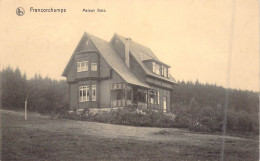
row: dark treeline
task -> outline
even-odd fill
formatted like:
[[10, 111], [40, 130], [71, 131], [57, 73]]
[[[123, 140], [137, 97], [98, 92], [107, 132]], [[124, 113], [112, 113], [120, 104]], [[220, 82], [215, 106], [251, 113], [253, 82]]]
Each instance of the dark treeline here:
[[66, 110], [68, 107], [68, 87], [66, 81], [60, 80], [62, 81], [53, 80], [47, 77], [43, 78], [41, 75], [37, 74], [31, 79], [27, 79], [25, 72], [22, 74], [19, 68], [14, 69], [10, 67], [6, 67], [6, 68], [2, 70], [0, 74], [1, 78], [1, 101], [2, 107], [7, 109], [11, 109], [24, 110], [25, 101], [28, 94], [28, 111], [36, 111], [42, 113], [48, 113], [62, 111]]
[[[181, 81], [183, 82], [178, 82], [178, 85], [174, 87], [174, 91], [172, 94], [172, 112], [177, 115], [176, 120], [179, 126], [188, 128], [193, 131], [208, 132], [223, 131], [224, 119], [225, 114], [224, 111], [227, 90], [223, 87], [209, 84], [203, 84], [198, 81], [194, 83], [189, 81], [187, 82]], [[228, 103], [226, 117], [227, 122], [226, 126], [228, 132], [234, 132], [239, 133], [252, 132], [258, 135], [259, 131], [259, 117], [258, 113], [259, 109], [258, 105], [259, 101], [259, 94], [256, 92], [244, 90], [230, 89], [228, 91]]]
[[[68, 86], [64, 80], [59, 81], [51, 79], [47, 77], [43, 78], [40, 74], [36, 74], [33, 78], [27, 80], [26, 74], [21, 72], [19, 68], [14, 69], [11, 67], [7, 67], [0, 72], [1, 76], [1, 103], [4, 108], [23, 109], [27, 93], [28, 95], [28, 108], [32, 110], [37, 110], [42, 112], [46, 111], [50, 111], [59, 108], [65, 108], [68, 104]], [[209, 84], [203, 84], [198, 81], [194, 83], [190, 81], [186, 82], [182, 81], [178, 81], [178, 85], [174, 86], [174, 92], [172, 92], [172, 109], [174, 112], [174, 105], [177, 104], [189, 105], [196, 104], [203, 106], [210, 106], [214, 108], [219, 108], [223, 107], [225, 102], [226, 96], [226, 89], [220, 86], [213, 85]], [[237, 111], [245, 111], [249, 113], [254, 113], [258, 112], [258, 93], [256, 92], [244, 90], [230, 89], [229, 92], [229, 104], [228, 108], [234, 109]]]
[[[174, 92], [172, 92], [172, 96], [173, 104], [180, 104], [189, 105], [196, 104], [202, 106], [210, 106], [214, 108], [223, 108], [225, 103], [226, 97], [226, 89], [221, 86], [214, 85], [210, 84], [205, 84], [199, 83], [198, 79], [195, 83], [194, 83], [190, 81], [186, 82], [182, 81], [178, 81], [178, 85], [174, 87]], [[259, 94], [256, 92], [245, 90], [229, 89], [228, 94], [229, 92], [228, 99], [228, 107], [229, 109], [233, 109], [237, 111], [245, 111], [249, 113], [254, 113], [258, 112], [259, 108], [258, 109], [259, 99]]]

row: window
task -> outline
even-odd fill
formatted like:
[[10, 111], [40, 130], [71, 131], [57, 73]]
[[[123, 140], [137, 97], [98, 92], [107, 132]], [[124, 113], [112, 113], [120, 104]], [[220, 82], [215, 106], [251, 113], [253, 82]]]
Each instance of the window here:
[[161, 75], [161, 65], [160, 65], [155, 62], [153, 62], [153, 73], [160, 75]]
[[168, 79], [168, 68], [165, 67], [164, 72], [163, 76], [164, 75], [165, 78], [166, 76]]
[[82, 102], [89, 101], [89, 90], [88, 86], [80, 86], [79, 89], [79, 102]]
[[154, 73], [156, 73], [156, 63], [154, 62], [152, 62], [153, 70]]
[[91, 63], [91, 71], [97, 71], [97, 63]]
[[159, 91], [158, 90], [154, 90], [154, 104], [160, 104], [159, 95]]
[[111, 89], [113, 90], [118, 89], [122, 89], [126, 87], [125, 84], [121, 83], [113, 83], [115, 84], [111, 84]]
[[77, 62], [77, 72], [88, 71], [88, 61], [83, 61], [81, 62]]
[[157, 91], [157, 94], [158, 102], [156, 103], [160, 104], [160, 93], [161, 92]]
[[96, 85], [92, 85], [92, 101], [96, 101]]
[[153, 104], [154, 104], [154, 91], [150, 91], [150, 103]]
[[161, 72], [162, 76], [169, 78], [168, 77], [168, 68], [166, 66], [162, 66], [162, 74]]
[[152, 64], [153, 68], [152, 71], [153, 69], [153, 73], [163, 76], [168, 78], [168, 68], [164, 65], [157, 64], [156, 62], [153, 62], [153, 66]]
[[146, 103], [147, 101], [147, 91], [146, 90], [138, 89], [138, 101], [141, 102]]
[[164, 74], [165, 68], [166, 67], [162, 66], [161, 71], [162, 76], [166, 76]]
[[167, 110], [167, 98], [165, 97], [163, 97], [163, 112], [166, 112]]
[[77, 62], [77, 72], [80, 72], [81, 70], [81, 62]]
[[157, 64], [156, 73], [156, 74], [161, 75], [161, 70], [160, 72], [161, 68], [161, 65]]

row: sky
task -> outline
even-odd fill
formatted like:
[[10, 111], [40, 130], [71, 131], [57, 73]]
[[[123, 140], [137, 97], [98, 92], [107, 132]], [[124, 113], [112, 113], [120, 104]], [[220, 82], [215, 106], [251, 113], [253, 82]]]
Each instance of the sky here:
[[[209, 83], [237, 89], [259, 91], [259, 4], [258, 0], [234, 0], [210, 0], [91, 0], [80, 0], [76, 1], [62, 0], [37, 0], [33, 1], [29, 0], [0, 0], [0, 38], [1, 42], [0, 51], [0, 67], [4, 68], [9, 65], [13, 67], [19, 67], [30, 79], [36, 73], [55, 79], [65, 79], [61, 75], [75, 48], [84, 32], [90, 33], [105, 40], [110, 41], [114, 33], [127, 37], [150, 48], [160, 60], [171, 66], [170, 73], [176, 80], [194, 81], [198, 80], [203, 83]], [[55, 8], [66, 9], [66, 13], [48, 13], [30, 12], [30, 7], [37, 9]], [[105, 9], [107, 12], [96, 12], [92, 13], [86, 12], [82, 12], [83, 9]], [[23, 7], [26, 13], [22, 16], [16, 16], [16, 9], [19, 7]], [[230, 53], [232, 53], [230, 61], [230, 74], [228, 78], [228, 63]], [[234, 16], [234, 22], [232, 26], [232, 15]]]

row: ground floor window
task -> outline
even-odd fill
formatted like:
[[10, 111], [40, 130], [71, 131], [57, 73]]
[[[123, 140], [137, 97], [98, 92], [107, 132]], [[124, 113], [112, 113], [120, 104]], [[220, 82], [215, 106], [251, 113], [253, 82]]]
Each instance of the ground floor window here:
[[154, 88], [156, 89], [153, 89], [148, 92], [148, 97], [149, 95], [148, 99], [148, 103], [155, 104], [155, 105], [159, 105], [161, 100], [160, 97], [160, 90], [158, 88]]
[[163, 112], [166, 112], [167, 108], [167, 97], [163, 97]]
[[150, 103], [153, 104], [154, 104], [154, 90], [153, 90], [149, 92], [150, 98]]
[[79, 101], [82, 102], [89, 101], [89, 87], [87, 86], [80, 86], [79, 89]]
[[92, 101], [96, 101], [96, 85], [92, 85]]
[[161, 92], [157, 91], [157, 96], [158, 102], [156, 103], [160, 104], [160, 93]]

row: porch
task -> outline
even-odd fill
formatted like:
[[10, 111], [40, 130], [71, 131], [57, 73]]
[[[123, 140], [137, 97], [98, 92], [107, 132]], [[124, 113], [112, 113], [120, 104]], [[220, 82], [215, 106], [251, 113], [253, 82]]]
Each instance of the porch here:
[[134, 105], [147, 107], [148, 101], [148, 91], [149, 89], [137, 86], [124, 83], [113, 83], [115, 84], [111, 84], [111, 107], [125, 107], [128, 105]]

